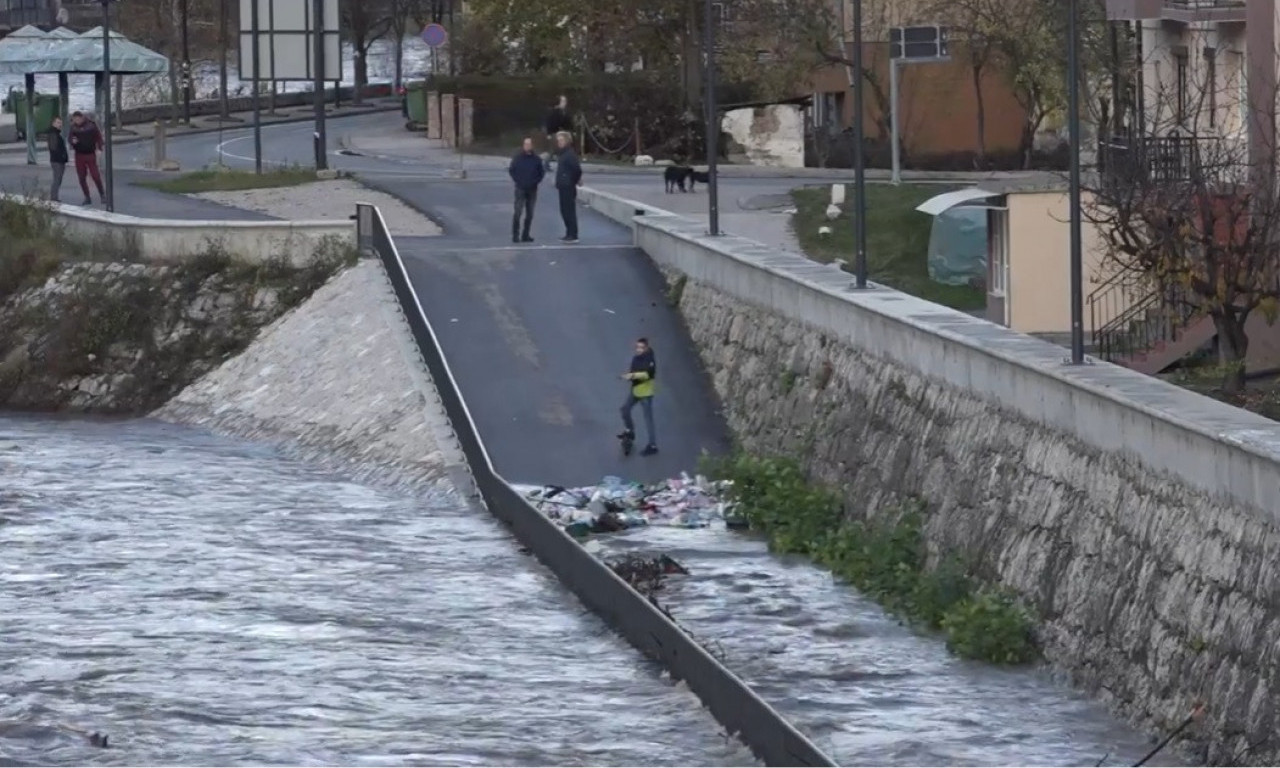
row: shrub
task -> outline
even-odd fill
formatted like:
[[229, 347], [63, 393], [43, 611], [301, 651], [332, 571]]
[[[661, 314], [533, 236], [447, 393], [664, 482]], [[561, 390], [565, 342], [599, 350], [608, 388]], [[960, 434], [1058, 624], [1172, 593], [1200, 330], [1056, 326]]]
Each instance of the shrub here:
[[914, 502], [885, 512], [877, 520], [853, 521], [845, 519], [838, 494], [809, 481], [799, 463], [788, 458], [759, 457], [740, 452], [728, 457], [708, 460], [704, 471], [717, 479], [730, 481], [726, 497], [755, 530], [766, 534], [772, 551], [806, 555], [894, 613], [917, 625], [944, 632], [949, 650], [962, 657], [1000, 664], [1023, 664], [1036, 658], [1032, 617], [1008, 594], [978, 587], [961, 561], [948, 557], [931, 569], [923, 534], [925, 506]]

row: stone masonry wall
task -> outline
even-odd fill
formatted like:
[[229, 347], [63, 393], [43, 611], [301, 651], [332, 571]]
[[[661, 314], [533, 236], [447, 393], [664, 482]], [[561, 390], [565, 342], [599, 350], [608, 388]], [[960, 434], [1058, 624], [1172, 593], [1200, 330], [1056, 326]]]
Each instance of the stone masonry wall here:
[[807, 457], [817, 478], [844, 487], [853, 514], [881, 514], [902, 497], [922, 496], [932, 507], [926, 533], [931, 550], [969, 556], [985, 576], [1019, 591], [1042, 616], [1041, 640], [1049, 663], [1124, 714], [1156, 731], [1174, 728], [1200, 699], [1209, 706], [1189, 745], [1214, 764], [1244, 761], [1264, 764], [1280, 756], [1280, 745], [1271, 740], [1277, 726], [1275, 706], [1280, 615], [1273, 598], [1280, 583], [1280, 533], [1260, 515], [1215, 501], [1178, 481], [1030, 422], [967, 393], [831, 341], [815, 330], [690, 281], [679, 290], [681, 310], [725, 407], [731, 427], [747, 449]]
[[465, 462], [380, 262], [364, 260], [323, 286], [302, 305], [264, 330], [248, 349], [187, 388], [152, 415], [163, 420], [210, 428], [218, 432], [278, 443], [286, 453], [312, 464], [335, 467], [359, 480], [372, 480], [401, 487], [442, 484], [469, 493]]

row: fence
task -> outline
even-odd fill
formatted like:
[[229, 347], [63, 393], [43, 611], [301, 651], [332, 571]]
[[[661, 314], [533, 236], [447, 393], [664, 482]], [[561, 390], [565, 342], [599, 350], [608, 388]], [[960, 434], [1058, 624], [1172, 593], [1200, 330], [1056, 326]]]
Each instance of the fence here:
[[727, 730], [742, 740], [767, 766], [832, 766], [836, 764], [665, 614], [657, 604], [644, 597], [519, 495], [495, 470], [396, 247], [376, 206], [359, 204], [356, 216], [359, 248], [381, 260], [468, 463], [480, 500], [494, 516], [510, 527], [516, 538], [561, 580], [585, 604], [639, 650], [662, 664], [674, 679], [683, 680]]

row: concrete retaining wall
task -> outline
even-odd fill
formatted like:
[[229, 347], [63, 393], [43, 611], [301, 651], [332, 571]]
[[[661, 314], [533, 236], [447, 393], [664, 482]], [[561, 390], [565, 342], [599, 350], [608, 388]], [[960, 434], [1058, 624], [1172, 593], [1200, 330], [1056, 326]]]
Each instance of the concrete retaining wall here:
[[[1152, 729], [1172, 728], [1202, 698], [1210, 709], [1195, 739], [1214, 763], [1229, 761], [1250, 743], [1261, 743], [1248, 760], [1276, 759], [1280, 746], [1270, 740], [1275, 729], [1280, 613], [1273, 598], [1279, 585], [1280, 425], [1104, 362], [1077, 368], [1066, 364], [1067, 350], [885, 288], [857, 292], [849, 274], [731, 236], [707, 237], [700, 223], [650, 212], [631, 222], [640, 246], [674, 279], [684, 279], [680, 309], [725, 404], [731, 426], [749, 448], [805, 455], [820, 478], [843, 485], [855, 514], [875, 515], [905, 496], [923, 496], [933, 508], [926, 534], [933, 551], [968, 555], [985, 575], [1022, 593], [1043, 617], [1041, 637], [1047, 658], [1077, 682]], [[618, 216], [635, 205], [594, 190], [583, 198], [608, 215]]]
[[206, 252], [216, 245], [228, 253], [250, 261], [259, 262], [287, 252], [298, 264], [309, 258], [324, 240], [333, 239], [355, 247], [355, 224], [351, 221], [218, 221], [148, 219], [55, 203], [55, 218], [70, 238], [126, 249], [148, 259], [184, 258]]

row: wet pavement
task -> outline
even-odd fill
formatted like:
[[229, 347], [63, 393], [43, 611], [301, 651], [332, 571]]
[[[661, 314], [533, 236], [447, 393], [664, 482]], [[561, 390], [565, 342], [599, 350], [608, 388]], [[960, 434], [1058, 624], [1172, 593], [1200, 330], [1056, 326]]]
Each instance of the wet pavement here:
[[270, 448], [152, 422], [100, 422], [0, 416], [0, 615], [4, 617], [4, 643], [0, 647], [0, 724], [66, 725], [109, 733], [112, 748], [98, 751], [77, 738], [48, 738], [48, 731], [0, 728], [0, 763], [55, 765], [231, 765], [235, 764], [366, 765], [740, 765], [754, 762], [741, 746], [724, 742], [717, 725], [684, 687], [676, 687], [589, 614], [490, 517], [436, 491], [408, 497], [358, 485], [281, 458]]

